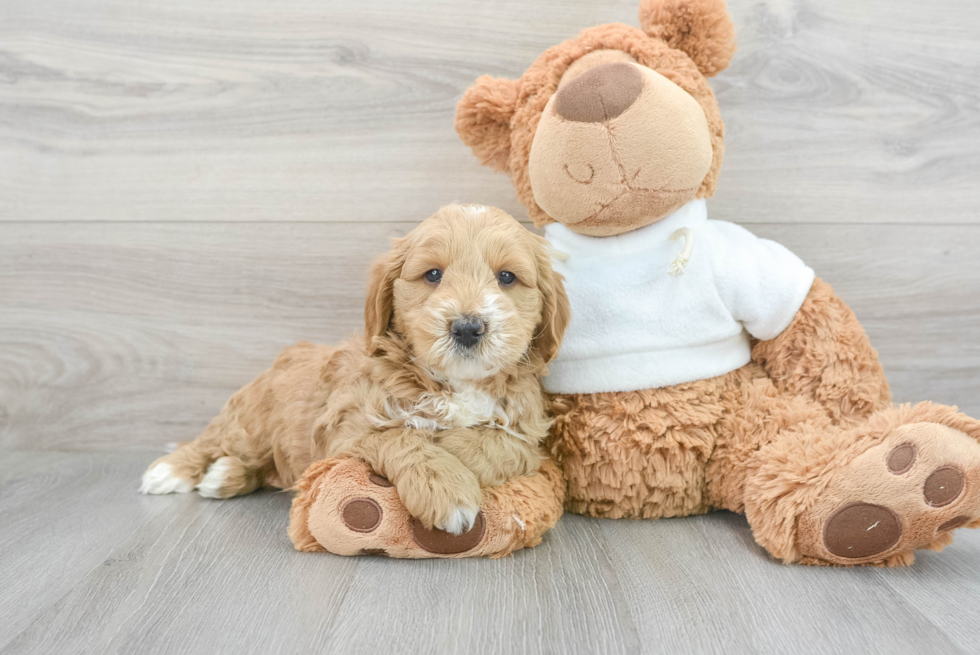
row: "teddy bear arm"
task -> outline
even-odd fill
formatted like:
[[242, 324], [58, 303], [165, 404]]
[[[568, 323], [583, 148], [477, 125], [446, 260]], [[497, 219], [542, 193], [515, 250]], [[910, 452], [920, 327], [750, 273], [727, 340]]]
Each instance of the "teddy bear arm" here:
[[888, 407], [891, 401], [890, 390], [877, 354], [856, 316], [825, 281], [816, 278], [802, 306], [789, 326], [774, 339], [758, 342], [753, 349], [753, 359], [763, 366], [778, 388], [789, 393], [803, 395], [820, 403], [835, 422], [844, 425], [852, 425], [865, 419], [878, 410]]
[[288, 534], [296, 550], [303, 552], [322, 552], [326, 550], [311, 533], [309, 527], [309, 517], [310, 511], [322, 490], [321, 486], [326, 477], [339, 461], [335, 459], [319, 460], [311, 465], [294, 487], [296, 493], [290, 509], [290, 520], [288, 528]]
[[330, 458], [313, 463], [295, 486], [296, 495], [292, 504], [288, 533], [296, 549], [305, 552], [329, 552], [341, 555], [376, 554], [399, 558], [468, 557], [503, 557], [523, 548], [532, 548], [540, 543], [544, 534], [555, 525], [562, 514], [566, 485], [561, 469], [548, 457], [542, 456], [540, 469], [533, 474], [520, 476], [495, 487], [482, 489], [481, 512], [473, 529], [456, 536], [441, 531], [427, 529], [417, 520], [412, 518], [391, 482], [379, 475], [363, 460], [349, 457]]

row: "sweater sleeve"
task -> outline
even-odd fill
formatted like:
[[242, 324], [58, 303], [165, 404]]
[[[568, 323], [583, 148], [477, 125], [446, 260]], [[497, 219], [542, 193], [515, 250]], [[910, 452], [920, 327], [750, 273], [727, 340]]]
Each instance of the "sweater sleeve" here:
[[815, 276], [814, 272], [793, 253], [778, 243], [757, 237], [741, 226], [721, 221], [709, 221], [712, 264], [716, 287], [723, 302], [736, 321], [740, 322], [753, 337], [762, 340], [772, 340], [788, 327], [805, 300]]

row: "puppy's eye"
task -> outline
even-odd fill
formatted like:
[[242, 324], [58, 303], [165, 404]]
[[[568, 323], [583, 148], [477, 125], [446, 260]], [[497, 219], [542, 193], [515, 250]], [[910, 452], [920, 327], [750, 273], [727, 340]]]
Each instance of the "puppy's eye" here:
[[515, 283], [517, 279], [515, 275], [511, 272], [507, 271], [501, 271], [497, 276], [498, 282], [503, 286], [509, 286]]
[[443, 273], [440, 269], [432, 269], [423, 274], [426, 281], [434, 284], [438, 284], [441, 281]]

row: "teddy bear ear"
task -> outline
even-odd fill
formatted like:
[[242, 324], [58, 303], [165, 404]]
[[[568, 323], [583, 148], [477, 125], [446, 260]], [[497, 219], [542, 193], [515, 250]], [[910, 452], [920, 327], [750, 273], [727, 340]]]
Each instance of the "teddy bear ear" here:
[[457, 106], [455, 117], [455, 128], [463, 142], [470, 147], [483, 164], [490, 166], [497, 170], [507, 170], [510, 151], [511, 119], [516, 111], [519, 85], [519, 81], [482, 76], [464, 93]]
[[703, 75], [710, 77], [726, 69], [736, 49], [734, 25], [728, 12], [725, 0], [642, 0], [639, 11], [641, 28], [652, 37], [661, 39], [671, 47], [685, 52], [694, 62]]

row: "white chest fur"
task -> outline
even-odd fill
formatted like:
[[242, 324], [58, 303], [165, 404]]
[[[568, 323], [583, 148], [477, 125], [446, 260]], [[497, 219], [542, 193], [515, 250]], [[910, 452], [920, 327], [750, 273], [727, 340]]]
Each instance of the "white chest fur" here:
[[418, 401], [408, 407], [387, 403], [384, 409], [388, 421], [401, 423], [404, 427], [436, 431], [454, 428], [482, 426], [498, 428], [506, 428], [510, 422], [508, 415], [499, 401], [489, 394], [464, 381], [437, 393], [427, 393], [422, 395]]

